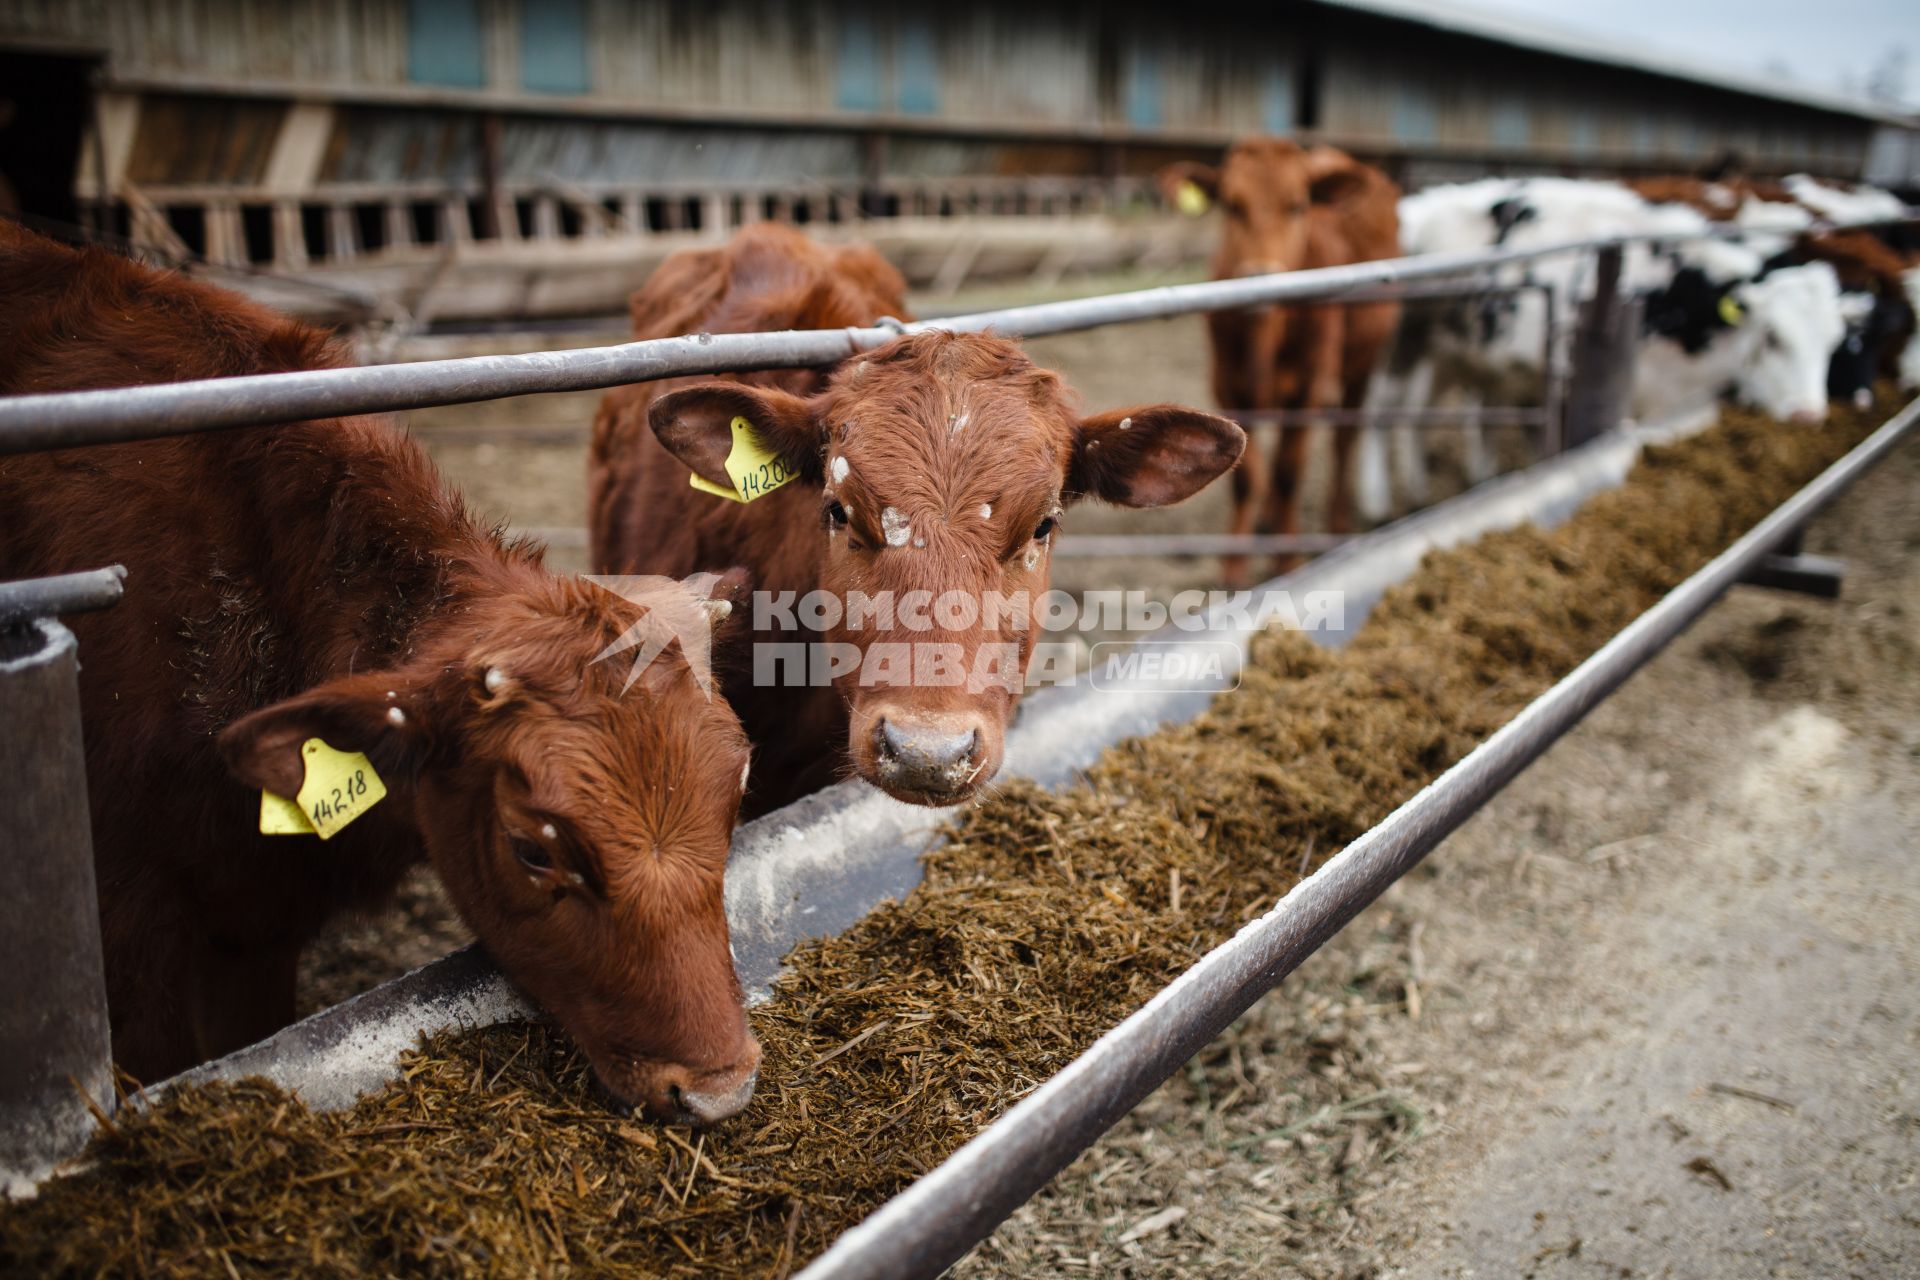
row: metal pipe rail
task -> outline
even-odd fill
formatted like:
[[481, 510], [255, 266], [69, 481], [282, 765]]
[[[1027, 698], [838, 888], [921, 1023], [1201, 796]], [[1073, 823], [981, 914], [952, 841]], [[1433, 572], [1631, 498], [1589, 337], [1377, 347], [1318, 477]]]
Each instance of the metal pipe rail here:
[[976, 313], [933, 321], [830, 330], [691, 335], [564, 351], [459, 358], [382, 366], [340, 368], [0, 398], [0, 455], [171, 436], [201, 431], [478, 401], [520, 394], [587, 390], [670, 377], [830, 364], [908, 334], [932, 330], [1038, 336], [1207, 311], [1337, 298], [1372, 287], [1438, 279], [1575, 252], [1700, 238], [1685, 234], [1585, 238], [1541, 246], [1406, 257], [1311, 270], [1171, 286]]
[[1546, 408], [1518, 406], [1482, 406], [1475, 408], [1357, 408], [1235, 410], [1221, 412], [1246, 428], [1279, 425], [1308, 425], [1331, 426], [1406, 425], [1428, 427], [1475, 425], [1486, 427], [1512, 426], [1537, 427], [1552, 420]]
[[27, 619], [58, 616], [70, 613], [96, 611], [117, 603], [123, 595], [126, 569], [118, 564], [100, 569], [0, 584], [0, 628]]
[[1820, 509], [1889, 453], [1920, 421], [1917, 399], [1636, 620], [1476, 749], [1288, 893], [1275, 907], [1208, 954], [964, 1147], [848, 1232], [801, 1273], [801, 1280], [934, 1276], [964, 1253], [1412, 867]]
[[1060, 538], [1051, 554], [1057, 558], [1107, 558], [1136, 556], [1201, 557], [1220, 555], [1314, 555], [1329, 551], [1351, 540], [1354, 535], [1329, 533], [1247, 534], [1172, 533], [1168, 534], [1065, 535]]

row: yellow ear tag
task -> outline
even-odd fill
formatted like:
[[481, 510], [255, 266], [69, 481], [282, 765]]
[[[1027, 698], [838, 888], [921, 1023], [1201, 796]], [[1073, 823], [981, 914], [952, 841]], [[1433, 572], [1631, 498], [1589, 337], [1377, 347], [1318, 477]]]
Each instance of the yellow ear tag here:
[[724, 466], [735, 487], [730, 491], [706, 480], [696, 473], [690, 476], [690, 486], [697, 490], [743, 503], [750, 502], [786, 484], [796, 476], [783, 459], [766, 448], [754, 432], [747, 418], [735, 416], [731, 421], [732, 445]]
[[263, 790], [260, 814], [260, 831], [264, 834], [315, 834], [326, 841], [388, 794], [384, 784], [363, 753], [338, 751], [317, 738], [308, 738], [301, 748], [307, 771], [296, 801]]
[[1210, 200], [1202, 188], [1190, 179], [1179, 184], [1175, 194], [1175, 203], [1178, 210], [1187, 216], [1196, 217], [1205, 214], [1210, 206]]
[[1731, 293], [1720, 296], [1717, 309], [1720, 319], [1730, 327], [1739, 327], [1745, 320], [1745, 311], [1741, 304]]

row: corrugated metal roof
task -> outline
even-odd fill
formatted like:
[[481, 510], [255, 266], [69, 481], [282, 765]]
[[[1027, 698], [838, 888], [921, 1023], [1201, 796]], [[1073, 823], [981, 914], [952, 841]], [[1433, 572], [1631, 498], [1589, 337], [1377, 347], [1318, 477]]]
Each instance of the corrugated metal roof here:
[[1591, 63], [1625, 69], [1895, 126], [1911, 127], [1913, 118], [1885, 105], [1850, 96], [1781, 84], [1778, 80], [1719, 68], [1510, 14], [1451, 3], [1446, 0], [1314, 0], [1325, 6], [1419, 24], [1430, 28]]

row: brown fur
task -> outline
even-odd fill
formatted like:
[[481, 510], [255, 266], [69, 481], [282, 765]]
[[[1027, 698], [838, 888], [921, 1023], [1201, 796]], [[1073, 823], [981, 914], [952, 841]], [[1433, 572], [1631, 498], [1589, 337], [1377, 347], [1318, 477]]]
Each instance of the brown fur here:
[[1715, 181], [1689, 176], [1661, 175], [1625, 180], [1623, 184], [1650, 203], [1684, 203], [1714, 221], [1731, 221], [1749, 197], [1769, 203], [1798, 203], [1783, 184], [1770, 180], [1731, 175]]
[[[1330, 146], [1307, 149], [1280, 138], [1248, 138], [1233, 145], [1219, 168], [1184, 163], [1162, 172], [1163, 186], [1193, 181], [1220, 203], [1223, 215], [1222, 240], [1211, 265], [1214, 279], [1343, 265], [1392, 257], [1400, 253], [1397, 212], [1400, 189], [1381, 172]], [[1372, 373], [1384, 355], [1400, 318], [1396, 303], [1352, 305], [1300, 305], [1208, 314], [1215, 397], [1223, 409], [1302, 409], [1360, 408]], [[1307, 428], [1283, 426], [1270, 474], [1263, 473], [1253, 440], [1234, 475], [1234, 532], [1299, 532], [1299, 479], [1306, 465]], [[1356, 432], [1336, 431], [1329, 525], [1337, 533], [1352, 529], [1351, 460]], [[1225, 564], [1228, 580], [1237, 584], [1246, 576], [1246, 559], [1233, 556]]]
[[[121, 562], [129, 568], [126, 597], [115, 609], [75, 618], [94, 841], [116, 1058], [149, 1080], [262, 1037], [291, 1020], [296, 955], [332, 915], [380, 902], [409, 865], [428, 857], [468, 922], [509, 975], [580, 1038], [604, 1083], [625, 1098], [678, 1114], [676, 1088], [705, 1095], [737, 1088], [757, 1063], [729, 956], [721, 886], [747, 744], [728, 708], [702, 694], [675, 651], [622, 698], [625, 663], [593, 660], [639, 613], [621, 599], [543, 569], [538, 554], [477, 526], [413, 442], [385, 419], [353, 418], [0, 458], [0, 577], [17, 578]], [[342, 357], [318, 332], [217, 290], [0, 225], [0, 393], [19, 394], [329, 367]], [[368, 754], [391, 794], [331, 840], [257, 835], [260, 787], [294, 795], [304, 775], [299, 746], [309, 736]]]
[[[766, 592], [911, 593], [1028, 594], [1033, 604], [1047, 590], [1052, 524], [1060, 508], [1083, 494], [1141, 507], [1181, 500], [1230, 466], [1243, 440], [1233, 423], [1173, 406], [1150, 406], [1081, 418], [1058, 376], [1035, 367], [1015, 344], [989, 335], [935, 333], [896, 341], [833, 370], [737, 375], [723, 382], [635, 385], [607, 393], [595, 422], [590, 492], [594, 563], [601, 572], [683, 573], [711, 564], [743, 564]], [[756, 687], [752, 671], [735, 671], [725, 687], [758, 753], [748, 810], [762, 812], [826, 783], [848, 766], [903, 800], [950, 804], [978, 790], [999, 768], [1004, 727], [1021, 693], [1020, 679], [973, 689], [841, 674], [832, 688]], [[826, 249], [791, 229], [770, 224], [746, 229], [727, 247], [671, 258], [633, 299], [636, 339], [683, 333], [857, 326], [904, 312], [901, 277], [868, 248]], [[918, 642], [953, 645], [969, 671], [985, 645], [1014, 645], [1024, 674], [1039, 630], [1025, 614], [921, 631], [875, 626], [756, 633], [758, 643], [835, 642], [858, 646]], [[716, 479], [732, 415], [746, 416], [801, 478], [744, 507], [688, 488], [690, 465]], [[883, 722], [976, 737], [967, 776], [935, 787], [892, 775], [876, 744]], [[892, 507], [913, 529], [911, 539], [889, 547], [882, 521]], [[833, 457], [848, 464], [843, 482], [828, 476]]]

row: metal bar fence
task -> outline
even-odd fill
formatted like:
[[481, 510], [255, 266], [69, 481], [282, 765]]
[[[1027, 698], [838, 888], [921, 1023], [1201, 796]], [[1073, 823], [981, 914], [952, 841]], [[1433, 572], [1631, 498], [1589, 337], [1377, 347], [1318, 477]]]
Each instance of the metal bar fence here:
[[113, 443], [228, 428], [479, 401], [521, 394], [586, 390], [679, 376], [825, 365], [882, 345], [902, 335], [934, 330], [1038, 336], [1214, 310], [1340, 299], [1372, 287], [1460, 276], [1570, 253], [1700, 238], [1696, 234], [1583, 238], [1536, 247], [1425, 255], [1295, 272], [1171, 286], [995, 310], [933, 321], [831, 330], [692, 335], [570, 350], [343, 368], [0, 398], [0, 454]]

